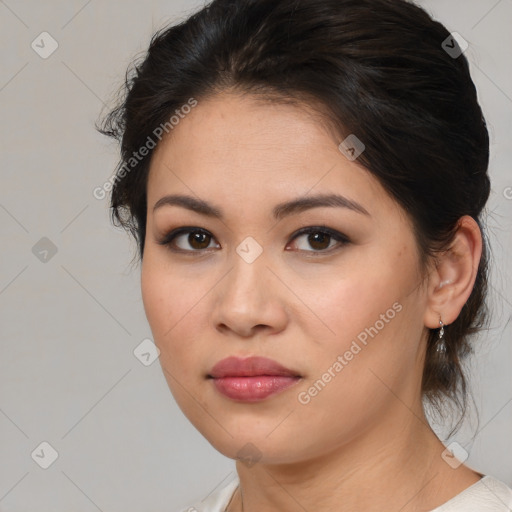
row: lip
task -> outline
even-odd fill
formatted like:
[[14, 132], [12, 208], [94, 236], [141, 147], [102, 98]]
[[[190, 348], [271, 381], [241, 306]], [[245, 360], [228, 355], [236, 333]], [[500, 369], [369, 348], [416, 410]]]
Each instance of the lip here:
[[230, 357], [224, 359], [215, 364], [209, 374], [209, 377], [215, 378], [234, 377], [272, 376], [277, 376], [300, 377], [298, 373], [285, 367], [274, 360], [263, 357], [257, 357], [253, 356], [248, 358]]
[[262, 357], [251, 357], [247, 358], [229, 357], [216, 363], [208, 375], [219, 392], [230, 399], [247, 402], [256, 402], [283, 391], [298, 382], [302, 377], [295, 371], [285, 367], [274, 360]]

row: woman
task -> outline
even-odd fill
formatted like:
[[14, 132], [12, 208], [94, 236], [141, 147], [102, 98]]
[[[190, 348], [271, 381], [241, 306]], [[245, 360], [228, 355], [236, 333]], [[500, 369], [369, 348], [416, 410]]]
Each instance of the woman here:
[[144, 59], [126, 79], [126, 96], [104, 121], [102, 132], [120, 139], [122, 155], [112, 189], [113, 220], [130, 230], [138, 242], [144, 306], [170, 389], [185, 415], [220, 453], [237, 460], [237, 479], [188, 510], [227, 511], [453, 511], [510, 510], [512, 491], [503, 482], [465, 466], [460, 446], [446, 448], [429, 425], [424, 406], [446, 413], [449, 402], [464, 416], [468, 396], [461, 362], [471, 350], [471, 335], [483, 325], [487, 275], [487, 250], [481, 214], [489, 195], [489, 137], [460, 41], [419, 7], [402, 0], [216, 0], [185, 21], [156, 34]]

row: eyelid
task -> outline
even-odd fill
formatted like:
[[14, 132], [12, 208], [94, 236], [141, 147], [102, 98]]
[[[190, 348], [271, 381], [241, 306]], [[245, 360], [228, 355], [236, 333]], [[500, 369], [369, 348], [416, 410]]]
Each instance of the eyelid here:
[[178, 248], [171, 247], [171, 243], [178, 237], [185, 234], [194, 232], [204, 234], [213, 238], [211, 239], [215, 239], [212, 233], [205, 229], [195, 226], [182, 226], [182, 227], [174, 229], [167, 233], [159, 240], [157, 242], [159, 245], [166, 246], [173, 252], [184, 254], [203, 254], [210, 251], [206, 249], [198, 250], [186, 250]]
[[[324, 225], [316, 225], [312, 226], [308, 226], [300, 229], [291, 235], [291, 243], [300, 236], [315, 233], [322, 233], [326, 234], [339, 243], [325, 250], [299, 250], [296, 252], [301, 252], [309, 255], [317, 256], [328, 255], [338, 250], [342, 247], [352, 242], [347, 236], [340, 232]], [[287, 247], [290, 246], [288, 242]]]
[[[325, 254], [329, 254], [343, 246], [349, 244], [351, 241], [347, 236], [340, 232], [323, 225], [312, 225], [300, 229], [294, 232], [290, 237], [290, 241], [286, 245], [287, 248], [294, 240], [303, 235], [314, 233], [322, 233], [326, 234], [338, 242], [338, 244], [326, 250], [299, 250], [296, 252], [310, 253], [320, 255]], [[193, 232], [205, 234], [215, 239], [214, 235], [208, 230], [195, 226], [182, 226], [169, 232], [156, 242], [160, 245], [167, 246], [173, 252], [185, 254], [195, 254], [200, 255], [211, 251], [211, 249], [191, 250], [187, 250], [171, 247], [171, 243], [178, 237], [184, 234]]]

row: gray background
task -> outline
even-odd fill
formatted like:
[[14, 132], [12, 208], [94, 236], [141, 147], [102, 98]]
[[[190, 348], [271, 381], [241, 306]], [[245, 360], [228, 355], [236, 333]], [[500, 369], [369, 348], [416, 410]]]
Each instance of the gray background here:
[[[145, 367], [132, 351], [151, 334], [145, 318], [139, 288], [139, 268], [129, 266], [135, 247], [125, 233], [110, 226], [107, 200], [96, 200], [91, 192], [111, 175], [118, 158], [115, 145], [95, 132], [93, 125], [104, 103], [110, 102], [132, 57], [145, 49], [153, 32], [167, 22], [184, 18], [202, 3], [182, 0], [153, 1], [89, 0], [9, 0], [0, 2], [1, 65], [0, 70], [1, 159], [0, 234], [2, 243], [0, 275], [0, 327], [1, 331], [0, 386], [0, 511], [177, 511], [234, 476], [234, 462], [217, 453], [190, 424], [175, 405], [157, 361]], [[512, 130], [512, 31], [512, 0], [430, 0], [420, 2], [437, 18], [470, 42], [467, 54], [491, 134], [491, 192], [488, 227], [494, 254], [491, 295], [492, 327], [479, 339], [477, 356], [472, 361], [472, 382], [480, 416], [480, 425], [468, 424], [453, 438], [470, 453], [468, 464], [512, 484], [512, 447], [511, 306], [510, 277], [506, 259], [512, 247], [512, 188], [510, 134]], [[56, 51], [44, 60], [30, 45], [45, 30], [59, 43]], [[48, 470], [40, 467], [52, 454], [40, 442], [47, 441], [59, 454]], [[51, 48], [48, 38], [39, 52]]]

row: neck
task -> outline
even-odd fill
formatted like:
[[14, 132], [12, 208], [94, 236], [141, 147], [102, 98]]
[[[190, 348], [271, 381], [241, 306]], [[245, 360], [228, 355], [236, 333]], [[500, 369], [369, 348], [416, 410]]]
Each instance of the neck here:
[[428, 424], [422, 411], [414, 414], [403, 404], [399, 404], [403, 411], [399, 417], [393, 416], [346, 444], [338, 446], [314, 459], [285, 464], [259, 464], [249, 467], [238, 460], [237, 469], [240, 480], [240, 487], [227, 510], [234, 511], [254, 512], [264, 510], [268, 512], [290, 512], [302, 509], [323, 512], [346, 510], [364, 510], [368, 512], [380, 512], [384, 509], [411, 512], [417, 510], [430, 510], [444, 503], [479, 479], [481, 475], [462, 465], [455, 472], [441, 457], [444, 447]]

